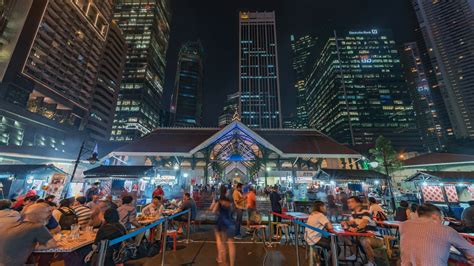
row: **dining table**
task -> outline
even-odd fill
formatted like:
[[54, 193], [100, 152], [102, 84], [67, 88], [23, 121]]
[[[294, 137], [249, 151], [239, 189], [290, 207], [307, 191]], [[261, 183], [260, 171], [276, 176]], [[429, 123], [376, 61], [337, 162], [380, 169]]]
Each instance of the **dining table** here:
[[80, 231], [78, 238], [72, 238], [69, 231], [64, 230], [59, 233], [53, 236], [57, 243], [57, 247], [48, 249], [41, 249], [35, 248], [33, 252], [38, 254], [43, 253], [70, 253], [79, 249], [93, 244], [96, 236], [96, 232], [92, 231]]

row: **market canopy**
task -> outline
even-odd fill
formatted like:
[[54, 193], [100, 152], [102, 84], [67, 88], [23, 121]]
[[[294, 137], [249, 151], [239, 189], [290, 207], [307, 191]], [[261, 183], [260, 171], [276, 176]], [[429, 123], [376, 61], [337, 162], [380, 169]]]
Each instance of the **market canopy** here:
[[320, 179], [325, 179], [343, 181], [353, 181], [374, 180], [382, 180], [388, 178], [388, 176], [384, 174], [371, 170], [346, 169], [320, 169], [316, 174], [315, 178]]
[[59, 173], [66, 174], [65, 172], [58, 168], [53, 165], [47, 164], [12, 164], [8, 165], [0, 165], [0, 174], [9, 175], [21, 175], [32, 174], [41, 173], [49, 170], [50, 171], [58, 172]]
[[84, 171], [85, 178], [102, 178], [106, 177], [125, 178], [138, 178], [146, 176], [152, 176], [156, 173], [153, 166], [130, 166], [126, 165], [116, 166], [107, 166], [103, 165], [98, 167], [97, 167]]
[[426, 182], [438, 182], [455, 183], [470, 182], [474, 182], [474, 172], [442, 171], [420, 171], [415, 174], [409, 177], [404, 181], [409, 182], [415, 182], [419, 181]]
[[403, 161], [403, 167], [408, 168], [412, 167], [429, 166], [451, 165], [454, 164], [474, 164], [474, 156], [472, 155], [461, 154], [443, 153], [429, 153], [413, 157]]

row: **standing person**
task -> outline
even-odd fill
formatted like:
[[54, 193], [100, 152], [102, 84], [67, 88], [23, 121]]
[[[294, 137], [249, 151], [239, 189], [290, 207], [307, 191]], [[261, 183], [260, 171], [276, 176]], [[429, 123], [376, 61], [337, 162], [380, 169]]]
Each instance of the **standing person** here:
[[337, 221], [338, 219], [338, 208], [336, 202], [335, 196], [331, 194], [330, 193], [327, 197], [327, 214], [328, 218], [332, 221]]
[[[256, 200], [256, 192], [254, 187], [252, 186], [251, 186], [247, 195], [247, 200], [246, 204], [248, 217], [247, 222], [247, 226], [250, 226], [252, 218], [253, 219], [255, 219], [257, 213]], [[258, 222], [256, 221], [254, 220], [254, 222]]]
[[[278, 192], [278, 187], [276, 186], [274, 186], [269, 195], [271, 206], [272, 212], [278, 213], [281, 214], [282, 212], [281, 200], [282, 200], [280, 195]], [[273, 222], [281, 222], [282, 218], [280, 216], [274, 215], [273, 216]], [[276, 224], [273, 230], [276, 234]], [[278, 237], [275, 233], [274, 238], [278, 238]]]
[[401, 201], [400, 204], [401, 205], [397, 208], [396, 209], [394, 220], [397, 221], [406, 221], [410, 217], [410, 213], [409, 204], [407, 201]]
[[439, 208], [431, 204], [424, 204], [419, 206], [417, 211], [419, 218], [411, 220], [401, 223], [399, 227], [400, 237], [401, 266], [422, 265], [438, 266], [447, 265], [451, 246], [453, 246], [462, 253], [469, 261], [470, 265], [474, 265], [474, 246], [469, 243], [453, 229], [442, 224], [443, 218]]
[[0, 227], [3, 227], [13, 223], [18, 222], [21, 218], [21, 217], [20, 213], [10, 208], [12, 204], [10, 200], [0, 200]]
[[51, 210], [48, 205], [40, 203], [41, 204], [34, 204], [25, 209], [23, 220], [9, 225], [0, 227], [0, 265], [25, 265], [34, 248], [45, 249], [53, 248], [57, 246], [56, 242], [45, 226], [51, 215]]
[[78, 223], [83, 230], [86, 226], [88, 226], [91, 220], [92, 212], [90, 208], [86, 206], [85, 205], [86, 201], [86, 197], [82, 196], [78, 197], [77, 197], [75, 202], [73, 206], [73, 210], [74, 210], [78, 218]]
[[[103, 240], [112, 240], [122, 236], [126, 234], [126, 230], [124, 226], [119, 222], [120, 218], [117, 209], [109, 208], [104, 213], [104, 224], [99, 228], [94, 242], [96, 246]], [[118, 251], [120, 248], [120, 243], [108, 247], [105, 258], [104, 266], [115, 266], [113, 259], [113, 255], [114, 251]]]
[[241, 232], [241, 226], [243, 215], [243, 213], [245, 209], [245, 199], [247, 198], [242, 195], [242, 184], [238, 182], [232, 196], [234, 204], [236, 216], [236, 221], [235, 230], [236, 230], [234, 239], [242, 239]]
[[[227, 260], [227, 252], [229, 255], [229, 266], [235, 266], [235, 245], [232, 237], [235, 233], [234, 226], [235, 225], [232, 219], [231, 202], [226, 196], [227, 189], [223, 184], [220, 189], [220, 196], [218, 202], [214, 206], [213, 212], [217, 214], [217, 218], [215, 232], [217, 251], [217, 259], [216, 259], [218, 263], [225, 263]], [[228, 251], [229, 252], [225, 251], [227, 246]]]
[[128, 230], [132, 229], [132, 225], [138, 228], [140, 225], [137, 220], [136, 217], [137, 215], [136, 208], [133, 204], [133, 197], [131, 196], [126, 196], [122, 198], [122, 204], [117, 210], [119, 214], [120, 220], [120, 221], [125, 227]]
[[369, 211], [374, 219], [378, 221], [384, 221], [388, 220], [387, 217], [387, 216], [380, 205], [379, 205], [374, 197], [369, 197], [368, 202], [369, 200]]
[[99, 200], [99, 196], [97, 195], [93, 195], [91, 199], [92, 200], [87, 199], [87, 203], [86, 206], [90, 208], [92, 210], [96, 208], [97, 206], [98, 208]]
[[152, 196], [153, 197], [155, 197], [159, 196], [163, 198], [164, 198], [164, 191], [161, 186], [162, 185], [158, 185], [156, 189], [153, 191]]
[[88, 202], [93, 200], [93, 196], [97, 196], [97, 200], [100, 193], [100, 189], [99, 188], [100, 182], [94, 182], [89, 189], [88, 188], [85, 195], [86, 197]]
[[[354, 232], [361, 232], [372, 231], [376, 230], [376, 223], [372, 220], [370, 212], [362, 208], [362, 201], [358, 196], [353, 196], [348, 198], [348, 207], [352, 210], [351, 219], [347, 221], [342, 222], [341, 225], [349, 231]], [[375, 266], [375, 258], [374, 249], [382, 247], [384, 246], [383, 240], [376, 237], [360, 237], [359, 241], [367, 256], [368, 261], [367, 266]], [[345, 259], [350, 260], [356, 260], [356, 255], [355, 257], [357, 246], [352, 242], [351, 249], [352, 255]]]

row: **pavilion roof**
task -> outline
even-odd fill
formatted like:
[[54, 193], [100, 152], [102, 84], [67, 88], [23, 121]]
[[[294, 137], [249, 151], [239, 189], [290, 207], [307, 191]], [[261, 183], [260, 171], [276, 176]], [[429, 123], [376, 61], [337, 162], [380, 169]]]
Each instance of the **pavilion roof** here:
[[453, 164], [474, 163], [474, 155], [461, 154], [443, 153], [429, 153], [421, 155], [403, 161], [405, 167], [428, 166], [444, 165], [449, 164]]
[[474, 172], [456, 171], [419, 171], [405, 180], [406, 182], [427, 181], [450, 182], [474, 182]]
[[358, 158], [362, 156], [359, 153], [339, 143], [318, 131], [310, 129], [299, 130], [293, 129], [251, 129], [237, 121], [234, 122], [222, 129], [216, 128], [160, 128], [141, 138], [117, 149], [112, 152], [111, 155], [148, 156], [190, 156], [196, 152], [218, 141], [224, 136], [236, 129], [240, 130], [248, 135], [262, 146], [278, 154], [283, 157], [310, 157], [333, 158]]
[[138, 178], [150, 175], [154, 170], [154, 166], [131, 166], [127, 165], [115, 166], [117, 165], [111, 166], [102, 165], [88, 170], [83, 173], [86, 178], [94, 178], [111, 177], [128, 178], [133, 177]]

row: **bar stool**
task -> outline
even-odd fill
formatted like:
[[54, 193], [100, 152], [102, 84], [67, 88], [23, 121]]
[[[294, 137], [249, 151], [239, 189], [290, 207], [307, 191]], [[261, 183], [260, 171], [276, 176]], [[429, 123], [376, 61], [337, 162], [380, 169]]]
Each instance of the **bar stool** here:
[[282, 239], [284, 233], [285, 237], [285, 244], [287, 244], [291, 242], [289, 229], [289, 225], [284, 223], [278, 223], [276, 229], [276, 235], [278, 235], [278, 238], [281, 239]]
[[[172, 237], [173, 239], [173, 251], [176, 251], [177, 239], [177, 231], [175, 230], [169, 230], [166, 232], [166, 236], [168, 237]], [[163, 252], [163, 247], [167, 248], [165, 247], [166, 243], [161, 243], [161, 249]]]
[[257, 238], [259, 237], [259, 231], [263, 232], [262, 233], [262, 235], [261, 239], [263, 244], [266, 244], [266, 232], [267, 226], [265, 225], [252, 225], [248, 227], [253, 230], [253, 234], [252, 239], [254, 242], [257, 242]]
[[[278, 236], [278, 226], [282, 223], [280, 222], [271, 222], [270, 224], [271, 228], [270, 232], [274, 234], [273, 235], [269, 237], [273, 238], [274, 236]], [[275, 232], [272, 231], [275, 230]]]
[[[310, 265], [321, 265], [321, 257], [323, 257], [326, 266], [330, 265], [329, 264], [329, 254], [327, 251], [327, 250], [320, 246], [316, 245], [307, 245], [307, 252], [306, 254], [308, 258], [309, 256], [309, 261]], [[316, 256], [317, 261], [314, 261], [314, 259]], [[318, 262], [320, 263], [318, 264], [314, 264]]]

